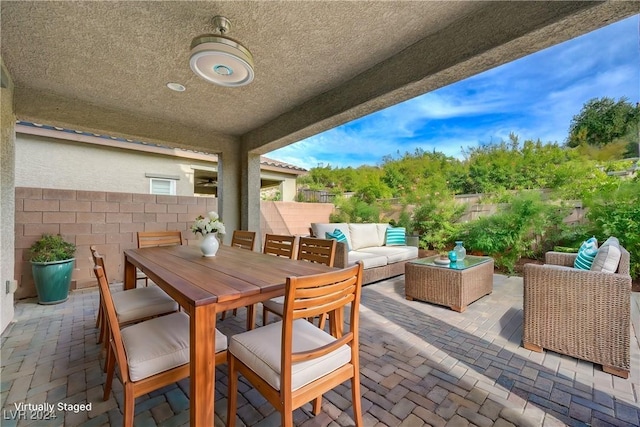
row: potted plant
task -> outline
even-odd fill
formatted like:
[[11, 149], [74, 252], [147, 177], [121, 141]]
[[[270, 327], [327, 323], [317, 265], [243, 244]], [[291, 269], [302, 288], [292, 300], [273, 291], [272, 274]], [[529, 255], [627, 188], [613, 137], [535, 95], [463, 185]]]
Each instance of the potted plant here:
[[66, 241], [59, 235], [49, 235], [45, 234], [30, 247], [30, 259], [32, 267], [32, 272], [40, 304], [56, 304], [61, 303], [67, 300], [70, 286], [75, 258], [76, 246]]

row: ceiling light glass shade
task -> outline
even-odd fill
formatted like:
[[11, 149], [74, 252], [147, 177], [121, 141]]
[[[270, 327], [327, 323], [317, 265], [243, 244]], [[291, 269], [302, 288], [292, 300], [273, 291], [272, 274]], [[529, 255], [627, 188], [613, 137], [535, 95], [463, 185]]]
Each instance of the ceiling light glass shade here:
[[247, 85], [254, 80], [253, 58], [249, 50], [234, 40], [223, 36], [210, 34], [196, 37], [191, 44], [190, 66], [195, 74], [212, 83], [228, 87], [235, 87]]

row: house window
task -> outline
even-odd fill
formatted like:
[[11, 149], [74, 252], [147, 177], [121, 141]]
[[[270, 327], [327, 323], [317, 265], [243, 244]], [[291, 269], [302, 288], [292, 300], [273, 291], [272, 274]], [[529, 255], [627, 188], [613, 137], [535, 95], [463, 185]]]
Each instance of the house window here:
[[150, 178], [150, 194], [163, 195], [176, 195], [176, 180], [172, 179], [156, 178]]

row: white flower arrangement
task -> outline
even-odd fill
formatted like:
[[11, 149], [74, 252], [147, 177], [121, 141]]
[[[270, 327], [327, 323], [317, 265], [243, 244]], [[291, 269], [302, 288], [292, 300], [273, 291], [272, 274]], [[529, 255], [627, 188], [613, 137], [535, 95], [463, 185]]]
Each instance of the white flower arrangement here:
[[200, 233], [204, 236], [210, 233], [214, 233], [225, 234], [225, 229], [224, 225], [220, 220], [218, 214], [214, 211], [210, 211], [205, 218], [201, 215], [197, 217], [195, 222], [192, 226], [191, 229], [194, 234]]

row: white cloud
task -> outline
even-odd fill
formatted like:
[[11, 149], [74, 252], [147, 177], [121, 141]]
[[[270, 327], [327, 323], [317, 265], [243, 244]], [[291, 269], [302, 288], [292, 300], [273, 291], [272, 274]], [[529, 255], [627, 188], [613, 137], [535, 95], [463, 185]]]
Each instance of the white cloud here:
[[625, 96], [632, 102], [640, 101], [640, 54], [638, 50], [638, 15], [588, 34], [477, 75], [470, 78], [388, 108], [270, 153], [269, 157], [309, 168], [322, 164], [338, 167], [380, 164], [383, 156], [415, 151], [416, 147], [428, 151], [435, 150], [458, 158], [462, 156], [461, 148], [475, 147], [479, 144], [506, 140], [512, 131], [522, 140], [539, 139], [544, 142], [564, 142], [571, 120], [589, 99], [605, 97], [618, 98]]

